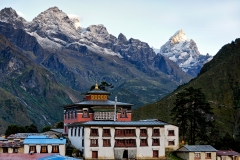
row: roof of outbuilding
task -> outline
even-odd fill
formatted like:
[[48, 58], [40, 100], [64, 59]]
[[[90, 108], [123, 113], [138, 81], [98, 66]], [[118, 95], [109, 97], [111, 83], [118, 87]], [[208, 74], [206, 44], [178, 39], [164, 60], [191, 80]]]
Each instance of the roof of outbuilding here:
[[184, 152], [216, 152], [217, 150], [213, 147], [210, 145], [185, 145], [175, 151]]
[[217, 152], [217, 156], [240, 156], [240, 153], [237, 152], [232, 150], [218, 150]]
[[31, 136], [27, 137], [24, 141], [23, 144], [66, 144], [66, 139], [61, 138], [59, 139], [46, 137], [45, 135], [45, 137], [41, 136]]
[[7, 141], [7, 139], [0, 137], [0, 141]]
[[160, 126], [167, 125], [167, 123], [160, 121], [124, 121], [126, 122], [120, 121], [90, 121], [86, 122], [79, 122], [73, 123], [67, 126]]

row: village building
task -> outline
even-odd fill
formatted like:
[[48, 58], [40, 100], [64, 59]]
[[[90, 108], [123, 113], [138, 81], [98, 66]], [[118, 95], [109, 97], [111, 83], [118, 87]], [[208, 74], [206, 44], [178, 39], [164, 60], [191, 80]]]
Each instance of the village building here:
[[0, 154], [3, 153], [23, 153], [23, 142], [17, 141], [19, 142], [10, 141], [12, 142], [5, 140], [7, 141], [0, 141]]
[[218, 150], [217, 153], [217, 160], [240, 160], [240, 153], [237, 152], [232, 150]]
[[217, 150], [210, 145], [184, 145], [175, 151], [178, 157], [179, 157], [185, 160], [216, 160], [216, 154]]
[[66, 150], [66, 139], [60, 138], [51, 138], [47, 136], [41, 135], [43, 136], [29, 136], [25, 138], [23, 142], [24, 146], [24, 153], [32, 154], [37, 153], [44, 153], [42, 154], [50, 153], [54, 153], [59, 154], [63, 156], [65, 156]]

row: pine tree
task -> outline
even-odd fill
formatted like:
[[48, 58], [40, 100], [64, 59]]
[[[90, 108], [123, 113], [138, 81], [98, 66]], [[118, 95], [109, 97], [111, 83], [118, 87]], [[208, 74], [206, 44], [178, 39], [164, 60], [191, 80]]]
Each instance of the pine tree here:
[[174, 121], [176, 121], [180, 128], [180, 134], [182, 135], [182, 139], [185, 140], [189, 141], [190, 144], [195, 144], [197, 140], [198, 141], [206, 141], [207, 137], [207, 131], [208, 127], [211, 127], [212, 121], [212, 115], [213, 117], [212, 109], [207, 101], [205, 96], [201, 91], [201, 89], [195, 89], [192, 87], [188, 87], [190, 88], [185, 88], [185, 90], [177, 94], [175, 103], [175, 107], [171, 110], [171, 114]]

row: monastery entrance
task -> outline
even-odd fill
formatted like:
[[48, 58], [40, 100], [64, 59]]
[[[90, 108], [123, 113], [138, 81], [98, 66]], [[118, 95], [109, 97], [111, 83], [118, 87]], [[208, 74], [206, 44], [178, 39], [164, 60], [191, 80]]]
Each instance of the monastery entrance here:
[[123, 159], [121, 160], [127, 160], [128, 158], [128, 150], [124, 150], [123, 155]]

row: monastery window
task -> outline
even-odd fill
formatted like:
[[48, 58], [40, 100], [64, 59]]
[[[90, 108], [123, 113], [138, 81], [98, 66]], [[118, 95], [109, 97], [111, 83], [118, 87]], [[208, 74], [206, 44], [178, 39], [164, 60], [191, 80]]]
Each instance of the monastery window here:
[[89, 112], [87, 108], [84, 108], [83, 111], [82, 117], [85, 118], [89, 118]]
[[122, 108], [120, 117], [123, 118], [127, 118], [127, 110], [125, 109], [123, 109]]
[[53, 146], [52, 147], [52, 153], [59, 153], [59, 146], [55, 146], [57, 145]]
[[84, 147], [84, 139], [82, 139], [82, 147]]
[[68, 118], [69, 120], [70, 118], [70, 112], [69, 111], [67, 112]]
[[160, 134], [159, 129], [153, 129], [153, 136], [160, 136]]
[[118, 147], [136, 147], [136, 140], [134, 139], [117, 139], [115, 142], [115, 146]]
[[147, 139], [140, 139], [140, 146], [148, 146], [147, 141]]
[[79, 126], [78, 131], [78, 135], [80, 138], [81, 129]]
[[94, 120], [113, 120], [114, 118], [114, 112], [94, 112]]
[[174, 146], [175, 144], [174, 140], [170, 140], [172, 141], [168, 141], [168, 146]]
[[75, 110], [75, 118], [77, 118], [77, 110]]
[[153, 139], [152, 141], [152, 143], [153, 141], [152, 146], [160, 146], [160, 140], [158, 139]]
[[211, 153], [206, 153], [206, 159], [211, 159]]
[[135, 141], [136, 143], [136, 140], [134, 139], [126, 139], [125, 142], [125, 146], [128, 147], [135, 147], [136, 145]]
[[126, 129], [125, 132], [125, 136], [129, 136], [127, 137], [131, 136], [135, 136], [135, 129]]
[[71, 119], [74, 119], [74, 111], [71, 111]]
[[168, 130], [168, 136], [175, 136], [174, 131], [175, 130]]
[[47, 148], [47, 146], [41, 146], [41, 153], [48, 153]]
[[30, 146], [29, 149], [29, 153], [36, 153], [36, 146]]
[[75, 132], [74, 136], [78, 136], [77, 135], [76, 131], [77, 133], [77, 128], [74, 128], [74, 132]]
[[103, 139], [103, 147], [110, 147], [111, 145], [110, 139]]
[[98, 129], [91, 129], [90, 137], [91, 136], [98, 136]]
[[201, 153], [194, 153], [194, 159], [201, 159]]
[[124, 130], [120, 129], [116, 129], [115, 132], [115, 136], [123, 137], [124, 135]]
[[67, 119], [67, 113], [65, 109], [64, 112], [64, 119]]
[[82, 137], [84, 137], [84, 128], [82, 128]]
[[97, 147], [98, 145], [98, 139], [91, 139], [90, 142], [90, 147]]
[[147, 135], [147, 129], [140, 129], [140, 136], [142, 137], [146, 137]]
[[125, 145], [125, 140], [121, 139], [117, 139], [115, 142], [115, 146], [118, 147], [124, 147]]
[[111, 136], [110, 131], [110, 129], [103, 129], [103, 137], [110, 137]]
[[73, 136], [73, 128], [70, 128], [70, 135]]
[[135, 129], [116, 129], [115, 136], [122, 137], [126, 136], [129, 137], [135, 136]]

